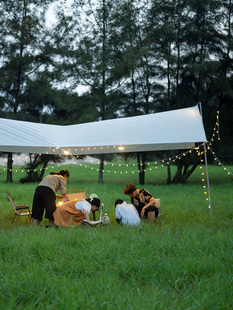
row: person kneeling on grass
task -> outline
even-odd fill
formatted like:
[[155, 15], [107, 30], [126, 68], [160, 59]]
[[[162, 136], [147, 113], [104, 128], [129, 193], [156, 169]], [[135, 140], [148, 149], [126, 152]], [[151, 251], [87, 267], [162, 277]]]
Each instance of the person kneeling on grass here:
[[100, 202], [99, 198], [92, 198], [94, 199], [86, 198], [88, 199], [78, 200], [80, 201], [74, 200], [66, 202], [59, 206], [53, 214], [54, 220], [54, 224], [57, 226], [65, 226], [70, 227], [71, 224], [78, 226], [82, 224], [84, 219], [86, 219], [90, 224], [90, 221], [89, 214], [92, 210], [93, 212], [98, 210], [100, 206]]
[[140, 224], [141, 220], [136, 209], [133, 204], [128, 204], [124, 201], [120, 199], [119, 199], [115, 201], [115, 208], [116, 206], [115, 214], [116, 220], [119, 224], [121, 223], [124, 225], [129, 225], [131, 226], [138, 225]]
[[127, 195], [131, 198], [131, 202], [135, 207], [137, 210], [140, 217], [143, 218], [148, 217], [150, 223], [153, 223], [155, 218], [159, 215], [159, 209], [156, 205], [156, 200], [147, 190], [143, 189], [137, 189], [135, 185], [133, 184], [128, 184], [124, 187], [123, 191], [123, 195]]

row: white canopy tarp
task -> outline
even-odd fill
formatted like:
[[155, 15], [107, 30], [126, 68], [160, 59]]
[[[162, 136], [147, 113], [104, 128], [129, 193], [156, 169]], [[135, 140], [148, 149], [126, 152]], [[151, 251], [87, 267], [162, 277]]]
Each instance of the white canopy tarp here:
[[206, 137], [202, 119], [198, 105], [193, 107], [139, 116], [107, 120], [74, 125], [61, 126], [6, 119], [0, 118], [0, 152], [31, 153], [50, 154], [63, 155], [67, 151], [75, 155], [88, 154], [113, 153], [163, 150], [180, 149], [188, 149], [193, 147], [197, 143], [201, 143], [206, 141]]

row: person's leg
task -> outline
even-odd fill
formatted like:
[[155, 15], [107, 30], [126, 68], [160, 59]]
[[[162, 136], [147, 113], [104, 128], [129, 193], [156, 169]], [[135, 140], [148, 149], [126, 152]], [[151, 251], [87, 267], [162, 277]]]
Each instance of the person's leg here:
[[148, 219], [149, 223], [154, 223], [155, 217], [155, 211], [150, 211], [152, 212], [148, 212]]
[[41, 198], [43, 197], [43, 189], [41, 187], [37, 187], [35, 192], [33, 200], [32, 213], [32, 217], [34, 220], [34, 226], [39, 226], [40, 222], [42, 221], [44, 209], [43, 204], [43, 202]]
[[83, 221], [85, 218], [84, 213], [83, 215], [82, 211], [78, 210], [76, 210], [75, 207], [73, 211], [72, 209], [73, 213], [73, 218], [72, 223], [77, 226], [81, 225], [82, 223], [83, 225]]
[[146, 208], [145, 213], [145, 217], [148, 217], [149, 223], [154, 223], [155, 218], [157, 217], [159, 213], [159, 209], [158, 208], [154, 206], [149, 206], [151, 207]]
[[52, 227], [57, 226], [54, 224], [54, 220], [53, 219], [49, 219], [49, 223], [50, 227]]
[[40, 220], [38, 219], [34, 219], [34, 226], [37, 227], [40, 225]]
[[51, 227], [55, 226], [54, 221], [53, 213], [56, 211], [56, 196], [52, 189], [48, 188], [46, 191], [44, 198], [43, 196], [45, 208], [46, 210], [45, 214], [45, 218], [49, 219], [49, 223], [50, 227]]

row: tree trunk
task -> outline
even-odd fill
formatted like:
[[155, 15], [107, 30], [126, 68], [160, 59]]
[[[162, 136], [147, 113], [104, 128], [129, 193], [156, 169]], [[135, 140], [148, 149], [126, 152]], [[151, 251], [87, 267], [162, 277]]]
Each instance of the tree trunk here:
[[102, 153], [100, 157], [100, 161], [99, 176], [99, 183], [103, 183], [103, 177], [104, 163], [104, 159], [105, 155], [103, 154]]
[[[177, 171], [172, 181], [172, 183], [185, 183], [189, 177], [195, 170], [198, 165], [198, 163], [193, 164], [192, 166], [184, 163], [179, 163]], [[191, 167], [189, 170], [189, 166], [191, 166]], [[183, 173], [182, 171], [183, 169]]]
[[[168, 172], [167, 184], [171, 184], [171, 171], [170, 164], [171, 163], [167, 164], [167, 174]], [[169, 158], [170, 154], [170, 153], [168, 150], [166, 153], [166, 157]]]
[[28, 175], [27, 180], [28, 178], [28, 182], [33, 182], [32, 179], [32, 177], [34, 170], [37, 166], [38, 165], [35, 165], [36, 162], [39, 157], [39, 153], [38, 155], [37, 153], [32, 161], [32, 157], [30, 153], [30, 162]]
[[7, 169], [7, 176], [6, 183], [11, 183], [13, 182], [12, 177], [12, 171], [13, 161], [12, 154], [10, 151], [8, 154]]
[[42, 169], [39, 177], [39, 181], [42, 181], [45, 171], [46, 168], [49, 161], [50, 160], [45, 160], [43, 164], [43, 168]]
[[[144, 185], [145, 181], [145, 152], [137, 152], [138, 167], [139, 175], [139, 183], [140, 185]], [[142, 163], [141, 163], [140, 159], [140, 155], [142, 159]]]
[[171, 170], [170, 165], [171, 164], [167, 165], [167, 174], [168, 172], [167, 184], [171, 184]]

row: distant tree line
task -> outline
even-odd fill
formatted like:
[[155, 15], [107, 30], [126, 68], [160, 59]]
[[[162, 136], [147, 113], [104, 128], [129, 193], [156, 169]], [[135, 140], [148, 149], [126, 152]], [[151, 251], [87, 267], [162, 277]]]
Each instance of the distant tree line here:
[[[71, 7], [67, 7], [66, 1], [44, 0], [1, 0], [0, 8], [0, 117], [47, 123], [64, 124], [80, 123], [126, 116], [132, 116], [192, 106], [201, 101], [207, 138], [211, 136], [215, 122], [216, 111], [220, 110], [221, 141], [214, 147], [228, 163], [233, 161], [233, 147], [232, 143], [233, 127], [233, 63], [232, 59], [233, 43], [233, 0], [78, 0], [74, 0]], [[49, 24], [46, 15], [51, 4], [54, 9], [55, 23]], [[78, 91], [80, 86], [86, 87], [82, 95]]]

